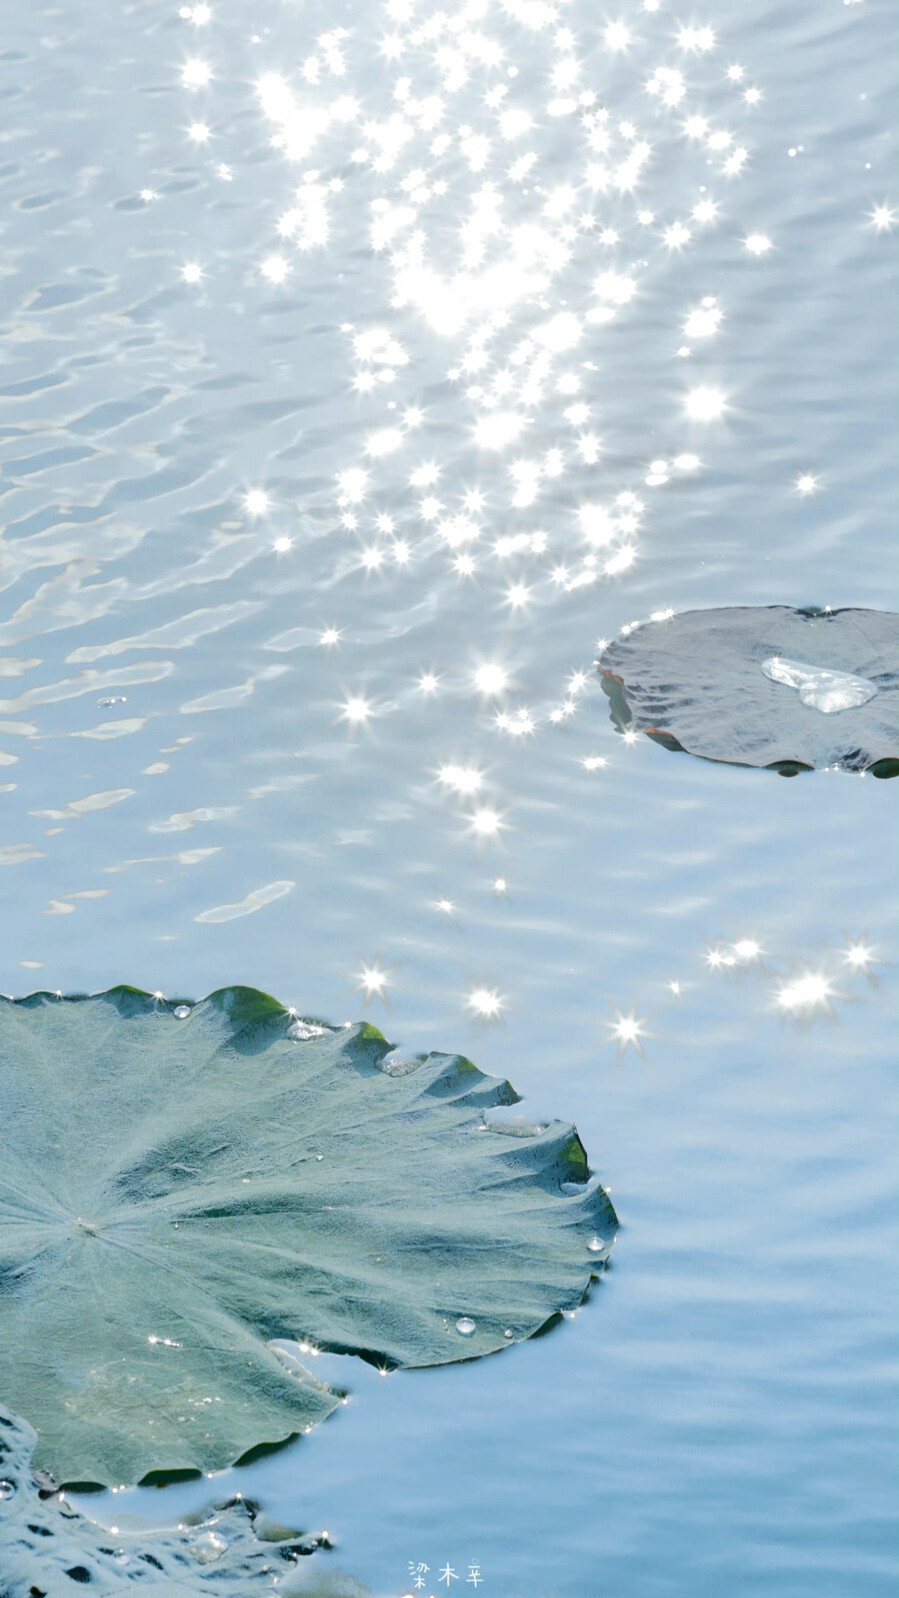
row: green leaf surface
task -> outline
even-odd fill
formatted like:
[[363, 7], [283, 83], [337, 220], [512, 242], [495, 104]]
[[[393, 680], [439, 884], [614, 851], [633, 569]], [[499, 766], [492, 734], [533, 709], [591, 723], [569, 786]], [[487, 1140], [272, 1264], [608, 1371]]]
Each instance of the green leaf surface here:
[[[689, 611], [635, 627], [605, 648], [598, 663], [613, 722], [623, 730], [633, 726], [670, 750], [722, 762], [775, 769], [788, 776], [810, 768], [835, 767], [887, 777], [899, 773], [899, 616], [866, 609], [802, 610], [778, 605]], [[804, 701], [797, 689], [766, 674], [773, 657], [814, 670], [850, 674], [877, 690], [867, 702], [828, 715]]]
[[330, 1540], [326, 1533], [276, 1525], [255, 1501], [242, 1497], [229, 1498], [180, 1519], [177, 1525], [156, 1530], [120, 1521], [107, 1501], [100, 1510], [113, 1526], [92, 1520], [66, 1495], [50, 1495], [32, 1470], [31, 1456], [37, 1441], [31, 1426], [0, 1408], [0, 1593], [7, 1598], [72, 1598], [82, 1585], [98, 1598], [127, 1598], [137, 1592], [159, 1598], [305, 1598], [374, 1598], [367, 1588], [331, 1570]]
[[[263, 1443], [276, 1443], [310, 1428], [333, 1410], [341, 1396], [268, 1345], [283, 1338], [401, 1366], [435, 1365], [489, 1353], [536, 1332], [555, 1311], [576, 1306], [615, 1238], [616, 1216], [570, 1124], [506, 1128], [489, 1113], [518, 1099], [508, 1082], [486, 1076], [460, 1056], [439, 1054], [393, 1063], [383, 1036], [369, 1024], [341, 1029], [298, 1021], [270, 996], [243, 987], [225, 989], [190, 1007], [122, 987], [91, 997], [0, 1000], [0, 1400], [31, 1422], [39, 1433], [35, 1462], [63, 1483], [126, 1484], [155, 1471], [216, 1470]], [[468, 1336], [456, 1330], [463, 1316], [476, 1324]]]

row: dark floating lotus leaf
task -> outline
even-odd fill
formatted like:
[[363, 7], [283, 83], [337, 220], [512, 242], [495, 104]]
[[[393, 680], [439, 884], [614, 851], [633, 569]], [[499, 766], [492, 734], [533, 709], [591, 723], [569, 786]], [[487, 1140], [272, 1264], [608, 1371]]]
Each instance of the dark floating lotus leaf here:
[[623, 730], [634, 727], [670, 749], [717, 761], [773, 769], [789, 776], [803, 769], [830, 767], [888, 777], [899, 774], [899, 616], [861, 608], [829, 611], [772, 606], [713, 609], [687, 612], [639, 625], [605, 648], [598, 663], [603, 687], [610, 699], [612, 720]]
[[308, 1580], [324, 1553], [313, 1559], [307, 1557], [330, 1547], [326, 1534], [305, 1533], [274, 1526], [254, 1501], [231, 1497], [183, 1521], [177, 1528], [164, 1530], [106, 1529], [83, 1516], [72, 1502], [43, 1488], [30, 1463], [38, 1439], [30, 1425], [0, 1407], [0, 1590], [6, 1598], [76, 1593], [79, 1584], [110, 1598], [138, 1591], [167, 1598], [226, 1598], [247, 1598], [276, 1591], [280, 1598], [317, 1589], [322, 1593], [368, 1592], [346, 1578]]
[[374, 1027], [299, 1022], [275, 1000], [248, 987], [221, 990], [193, 1007], [122, 987], [89, 998], [0, 1000], [0, 1090], [4, 1135], [0, 1153], [0, 1397], [39, 1431], [36, 1462], [59, 1482], [113, 1484], [137, 1481], [154, 1472], [211, 1471], [312, 1427], [334, 1409], [342, 1396], [268, 1345], [285, 1338], [398, 1366], [435, 1365], [489, 1353], [533, 1334], [558, 1310], [577, 1305], [615, 1238], [616, 1217], [572, 1126], [554, 1121], [526, 1138], [489, 1121], [487, 1111], [518, 1101], [508, 1082], [486, 1076], [460, 1055], [431, 1054], [391, 1069], [389, 1045]]

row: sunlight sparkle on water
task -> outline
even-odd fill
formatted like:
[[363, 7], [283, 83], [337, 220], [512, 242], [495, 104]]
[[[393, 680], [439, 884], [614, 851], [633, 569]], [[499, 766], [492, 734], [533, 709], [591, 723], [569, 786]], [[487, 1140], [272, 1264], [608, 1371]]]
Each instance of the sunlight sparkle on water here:
[[504, 1005], [504, 1001], [500, 994], [495, 990], [483, 987], [473, 990], [468, 996], [467, 1005], [474, 1014], [483, 1018], [492, 1019], [500, 1015]]
[[829, 1000], [833, 992], [832, 985], [823, 974], [809, 973], [790, 982], [780, 989], [777, 995], [777, 1003], [779, 1007], [794, 1013], [822, 1008], [829, 1009]]
[[190, 58], [184, 65], [182, 69], [182, 82], [185, 87], [194, 89], [208, 85], [212, 76], [211, 69], [207, 63], [198, 58]]
[[715, 34], [712, 28], [707, 26], [697, 27], [684, 25], [679, 29], [677, 42], [682, 49], [693, 52], [705, 52], [714, 48], [716, 40]]
[[363, 964], [362, 970], [358, 975], [359, 986], [367, 996], [380, 995], [389, 983], [388, 974], [376, 965], [370, 967]]
[[866, 970], [870, 964], [877, 963], [874, 949], [861, 942], [849, 944], [843, 952], [843, 956], [847, 963], [855, 970]]
[[271, 502], [267, 493], [260, 489], [248, 490], [244, 497], [244, 507], [247, 513], [254, 517], [265, 513], [270, 507]]
[[685, 401], [687, 413], [692, 419], [704, 421], [716, 419], [722, 416], [727, 407], [725, 399], [720, 390], [706, 386], [700, 386], [688, 394]]
[[716, 219], [719, 208], [717, 203], [709, 199], [698, 202], [693, 208], [691, 214], [694, 220], [703, 224], [710, 223]]
[[734, 942], [733, 951], [739, 960], [750, 961], [757, 959], [762, 952], [761, 946], [755, 939], [745, 938]]
[[289, 274], [290, 270], [289, 264], [282, 256], [272, 255], [264, 260], [260, 268], [261, 273], [267, 280], [276, 285], [284, 282]]
[[795, 487], [798, 493], [803, 496], [808, 496], [812, 495], [817, 491], [819, 484], [818, 479], [810, 472], [803, 472], [795, 481]]
[[505, 668], [495, 663], [484, 663], [474, 672], [474, 684], [480, 693], [490, 696], [503, 693], [507, 688], [509, 681], [509, 675]]
[[483, 784], [483, 774], [476, 767], [464, 767], [453, 763], [440, 768], [438, 772], [438, 780], [453, 791], [463, 795], [473, 795]]
[[496, 811], [490, 808], [485, 807], [474, 812], [470, 819], [471, 828], [478, 837], [497, 837], [503, 826], [502, 819]]
[[747, 251], [752, 255], [759, 256], [765, 254], [773, 247], [772, 242], [766, 235], [756, 233], [748, 236], [744, 241], [744, 245]]
[[609, 1042], [617, 1042], [619, 1046], [619, 1055], [624, 1054], [631, 1045], [639, 1053], [643, 1053], [640, 1040], [645, 1034], [644, 1018], [638, 1018], [633, 1008], [626, 1014], [616, 1011], [616, 1021], [603, 1023], [613, 1032]]
[[873, 210], [868, 214], [870, 223], [878, 232], [891, 231], [899, 219], [899, 211], [886, 203], [876, 204]]
[[707, 296], [703, 299], [701, 306], [692, 310], [684, 322], [684, 331], [687, 336], [693, 338], [702, 338], [714, 335], [719, 329], [722, 317], [722, 313], [714, 297]]
[[340, 717], [352, 725], [362, 725], [369, 719], [373, 712], [373, 705], [362, 696], [358, 695], [350, 697], [346, 702]]

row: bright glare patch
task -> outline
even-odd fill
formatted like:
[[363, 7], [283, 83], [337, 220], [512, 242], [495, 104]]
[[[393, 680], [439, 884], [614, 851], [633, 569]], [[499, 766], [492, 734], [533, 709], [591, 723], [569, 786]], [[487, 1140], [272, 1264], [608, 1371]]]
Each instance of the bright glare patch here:
[[260, 489], [254, 489], [247, 492], [244, 497], [244, 506], [247, 513], [254, 517], [265, 513], [270, 507], [271, 502], [267, 493]]
[[186, 283], [193, 284], [199, 283], [204, 275], [201, 266], [195, 262], [185, 263], [181, 270], [181, 274], [183, 279]]
[[475, 436], [476, 443], [482, 448], [502, 449], [518, 438], [523, 428], [525, 419], [519, 414], [512, 412], [500, 412], [483, 416], [476, 425]]
[[274, 539], [273, 547], [276, 552], [283, 553], [289, 551], [292, 546], [292, 541], [290, 537], [284, 535]]
[[877, 232], [891, 231], [899, 219], [899, 212], [885, 202], [875, 206], [873, 211], [869, 213], [869, 221]]
[[633, 1009], [626, 1014], [616, 1011], [616, 1021], [604, 1023], [611, 1030], [612, 1036], [609, 1042], [617, 1042], [619, 1055], [624, 1054], [629, 1047], [634, 1047], [638, 1053], [643, 1054], [640, 1039], [645, 1035], [644, 1018], [638, 1018]]
[[803, 496], [809, 496], [814, 494], [817, 490], [819, 485], [818, 480], [813, 474], [807, 472], [801, 474], [796, 480], [795, 485], [797, 492]]
[[669, 226], [664, 233], [664, 239], [667, 246], [674, 249], [680, 249], [690, 242], [692, 236], [689, 229], [682, 222], [678, 221]]
[[849, 944], [844, 953], [844, 960], [855, 970], [866, 970], [870, 964], [876, 963], [874, 950], [861, 942]]
[[744, 241], [745, 247], [749, 253], [758, 256], [765, 254], [772, 248], [772, 241], [766, 235], [760, 234], [751, 234]]
[[368, 967], [364, 965], [358, 977], [359, 985], [367, 996], [380, 995], [389, 983], [388, 974], [376, 966]]
[[678, 35], [678, 43], [682, 49], [694, 52], [705, 52], [714, 48], [716, 40], [714, 30], [707, 26], [703, 27], [681, 26]]
[[470, 993], [467, 1000], [468, 1008], [475, 1014], [483, 1018], [492, 1019], [499, 1016], [504, 1006], [504, 1000], [495, 989], [479, 988]]
[[395, 452], [402, 444], [404, 440], [404, 435], [401, 430], [393, 428], [384, 428], [368, 436], [366, 443], [366, 453], [375, 457], [381, 457]]
[[694, 220], [702, 224], [710, 223], [716, 219], [719, 208], [717, 203], [711, 200], [698, 201], [694, 207], [691, 214]]
[[704, 421], [716, 419], [722, 416], [727, 407], [724, 397], [720, 390], [706, 386], [701, 386], [689, 393], [686, 398], [686, 412], [692, 419]]
[[208, 85], [212, 76], [211, 69], [207, 63], [198, 58], [190, 58], [182, 68], [182, 84], [188, 88], [196, 88]]
[[476, 835], [482, 837], [494, 837], [498, 835], [503, 825], [501, 818], [495, 810], [488, 808], [483, 808], [475, 811], [471, 818], [471, 827]]
[[373, 704], [360, 695], [352, 696], [346, 701], [342, 713], [342, 718], [352, 725], [361, 725], [368, 721], [373, 712]]
[[260, 269], [261, 273], [266, 279], [274, 284], [279, 284], [284, 282], [289, 274], [290, 268], [288, 262], [281, 256], [274, 255], [267, 258], [262, 264]]
[[734, 953], [738, 959], [746, 961], [756, 960], [762, 952], [761, 947], [755, 939], [739, 939], [733, 946]]
[[622, 21], [616, 21], [607, 25], [604, 31], [604, 38], [607, 47], [614, 52], [625, 50], [631, 42], [632, 36], [629, 28]]
[[702, 338], [711, 336], [718, 331], [722, 316], [721, 310], [714, 299], [706, 298], [700, 307], [696, 308], [690, 312], [684, 323], [684, 331], [687, 336], [693, 338]]
[[474, 672], [474, 682], [478, 691], [486, 695], [495, 695], [503, 693], [508, 685], [509, 677], [505, 668], [495, 663], [485, 663]]
[[440, 768], [438, 772], [438, 779], [443, 785], [460, 794], [467, 795], [473, 795], [483, 784], [483, 775], [476, 767], [464, 767], [454, 764], [450, 764]]
[[808, 974], [785, 985], [777, 994], [777, 1002], [780, 1007], [793, 1013], [822, 1008], [829, 1008], [829, 1000], [833, 991], [832, 986], [822, 974]]
[[358, 503], [363, 499], [368, 481], [368, 473], [362, 468], [349, 468], [338, 475], [338, 491], [340, 501], [352, 504]]
[[581, 320], [572, 312], [560, 312], [548, 322], [534, 330], [531, 337], [549, 351], [558, 352], [570, 349], [579, 341], [581, 334]]

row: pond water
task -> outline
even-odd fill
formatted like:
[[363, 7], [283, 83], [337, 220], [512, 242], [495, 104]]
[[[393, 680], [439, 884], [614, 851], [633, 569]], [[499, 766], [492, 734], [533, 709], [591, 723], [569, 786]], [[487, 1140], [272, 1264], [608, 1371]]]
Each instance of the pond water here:
[[[704, 763], [616, 733], [593, 666], [599, 640], [661, 610], [772, 603], [899, 608], [889, 538], [896, 498], [895, 13], [879, 1], [602, 9], [532, 0], [215, 3], [86, 8], [70, 1], [11, 14], [2, 58], [4, 258], [2, 626], [3, 987], [95, 991], [121, 981], [190, 999], [233, 981], [259, 986], [307, 1014], [372, 1020], [404, 1050], [457, 1049], [518, 1087], [528, 1114], [574, 1120], [623, 1223], [610, 1265], [573, 1321], [485, 1361], [381, 1377], [356, 1359], [315, 1362], [350, 1387], [351, 1402], [308, 1439], [213, 1483], [337, 1544], [304, 1564], [347, 1572], [373, 1594], [478, 1590], [486, 1598], [885, 1598], [897, 1583], [895, 897], [884, 890], [897, 787], [832, 771], [795, 778]], [[92, 1514], [167, 1522], [212, 1496], [209, 1482], [90, 1501]]]

